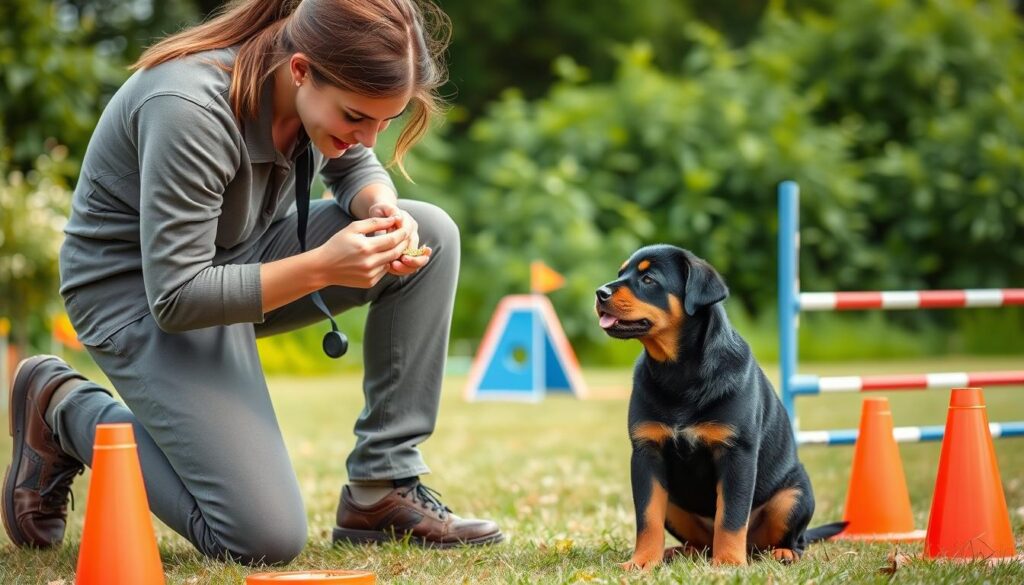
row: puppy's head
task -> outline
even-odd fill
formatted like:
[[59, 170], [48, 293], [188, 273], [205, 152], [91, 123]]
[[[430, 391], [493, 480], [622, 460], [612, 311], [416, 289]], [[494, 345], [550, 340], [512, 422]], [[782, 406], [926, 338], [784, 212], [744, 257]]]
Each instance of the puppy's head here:
[[609, 336], [624, 339], [638, 338], [655, 358], [675, 359], [680, 331], [687, 316], [693, 316], [703, 309], [726, 298], [728, 290], [722, 278], [708, 263], [686, 250], [668, 245], [655, 245], [642, 248], [634, 253], [620, 268], [617, 278], [596, 290], [596, 308], [600, 325]]

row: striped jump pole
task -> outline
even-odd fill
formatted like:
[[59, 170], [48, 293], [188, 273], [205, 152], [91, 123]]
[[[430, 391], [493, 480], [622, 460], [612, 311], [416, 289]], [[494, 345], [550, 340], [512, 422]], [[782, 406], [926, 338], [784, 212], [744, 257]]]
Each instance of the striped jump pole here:
[[[778, 288], [780, 387], [781, 399], [791, 419], [798, 443], [831, 445], [854, 444], [858, 430], [800, 431], [795, 400], [796, 396], [838, 392], [865, 392], [887, 390], [947, 389], [958, 387], [1024, 386], [1024, 370], [985, 372], [950, 372], [942, 373], [823, 377], [798, 374], [798, 342], [799, 312], [804, 311], [880, 310], [997, 307], [1024, 305], [1024, 288], [942, 290], [824, 292], [801, 292], [799, 280], [799, 187], [795, 182], [786, 181], [779, 184]], [[908, 442], [941, 440], [944, 427], [938, 426], [895, 428], [896, 441]], [[1024, 436], [1024, 420], [1005, 423], [990, 423], [990, 430], [994, 437]]]
[[797, 375], [792, 378], [790, 386], [792, 393], [796, 395], [811, 395], [829, 392], [862, 392], [890, 390], [950, 389], [957, 387], [978, 387], [1018, 385], [1024, 386], [1024, 370], [1016, 371], [977, 372], [971, 373], [961, 372], [897, 375], [824, 377], [809, 375]]
[[910, 309], [959, 308], [984, 307], [1000, 307], [1014, 305], [1024, 305], [1024, 289], [967, 289], [961, 290], [830, 292], [800, 293], [798, 311], [837, 311], [883, 309], [887, 310]]
[[[853, 445], [856, 441], [858, 434], [858, 429], [844, 429], [842, 430], [802, 431], [797, 432], [797, 442], [801, 445], [811, 444], [816, 445]], [[931, 426], [895, 427], [893, 435], [897, 442], [912, 442], [939, 441], [943, 438], [945, 429], [943, 425]], [[992, 438], [1024, 436], [1024, 422], [1009, 422], [1005, 423], [990, 423], [989, 428]]]

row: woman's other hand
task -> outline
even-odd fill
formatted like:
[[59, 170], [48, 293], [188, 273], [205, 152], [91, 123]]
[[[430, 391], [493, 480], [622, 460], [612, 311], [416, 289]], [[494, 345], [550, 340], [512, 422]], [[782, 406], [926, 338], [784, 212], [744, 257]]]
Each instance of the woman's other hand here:
[[317, 249], [318, 259], [329, 285], [334, 285], [358, 288], [371, 288], [388, 272], [395, 263], [402, 264], [400, 259], [407, 248], [409, 239], [409, 225], [403, 223], [398, 216], [385, 217], [373, 217], [352, 222]]
[[[396, 226], [390, 229], [394, 230], [403, 227], [407, 228], [409, 235], [402, 250], [415, 250], [419, 248], [418, 224], [412, 216], [391, 202], [380, 202], [371, 206], [368, 211], [370, 218], [397, 218]], [[420, 255], [414, 256], [403, 254], [398, 258], [390, 262], [387, 272], [396, 276], [405, 276], [414, 273], [423, 267], [429, 260], [432, 251], [429, 247], [425, 247]]]

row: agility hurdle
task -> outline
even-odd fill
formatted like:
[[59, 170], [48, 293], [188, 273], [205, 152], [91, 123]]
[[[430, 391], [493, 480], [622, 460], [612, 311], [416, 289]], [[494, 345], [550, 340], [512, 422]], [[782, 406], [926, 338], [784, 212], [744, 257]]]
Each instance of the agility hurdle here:
[[[856, 441], [857, 429], [800, 431], [795, 402], [796, 396], [838, 392], [866, 392], [884, 390], [950, 389], [956, 387], [975, 386], [1024, 385], [1024, 370], [974, 373], [956, 372], [901, 375], [823, 377], [798, 374], [798, 331], [800, 311], [828, 311], [999, 307], [1024, 304], [1024, 289], [986, 289], [905, 291], [801, 292], [799, 281], [799, 187], [795, 182], [785, 181], [779, 185], [778, 285], [781, 398], [793, 424], [798, 444], [851, 445]], [[944, 434], [944, 426], [895, 427], [894, 436], [899, 442], [911, 442], [941, 440]], [[992, 437], [1024, 436], [1024, 421], [990, 423]]]

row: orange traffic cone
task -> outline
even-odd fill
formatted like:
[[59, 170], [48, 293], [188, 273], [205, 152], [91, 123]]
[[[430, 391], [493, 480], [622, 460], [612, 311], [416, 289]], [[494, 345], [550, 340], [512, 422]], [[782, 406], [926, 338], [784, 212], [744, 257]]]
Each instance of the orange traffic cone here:
[[909, 541], [920, 540], [925, 537], [925, 530], [914, 530], [914, 523], [904, 471], [897, 444], [893, 435], [893, 420], [887, 397], [872, 397], [863, 400], [862, 411], [845, 508], [844, 518], [849, 524], [845, 530], [834, 538], [841, 539], [876, 541]]
[[990, 431], [981, 388], [959, 388], [952, 390], [924, 551], [925, 558], [943, 558], [967, 560], [1011, 558], [1015, 556], [1015, 543]]
[[165, 581], [147, 501], [132, 425], [128, 423], [96, 425], [92, 472], [87, 500], [86, 516], [77, 567], [76, 584], [83, 585], [163, 585]]

